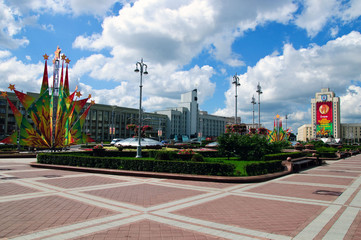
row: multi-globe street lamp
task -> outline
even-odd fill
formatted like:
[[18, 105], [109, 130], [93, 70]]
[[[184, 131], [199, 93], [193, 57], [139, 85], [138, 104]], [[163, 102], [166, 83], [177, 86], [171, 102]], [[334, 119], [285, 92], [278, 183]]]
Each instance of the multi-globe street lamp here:
[[258, 94], [258, 128], [260, 128], [260, 95], [263, 93], [261, 89], [260, 83], [258, 83], [257, 87], [257, 91], [256, 91]]
[[233, 77], [233, 81], [232, 84], [235, 84], [235, 124], [237, 124], [237, 87], [241, 85], [239, 82], [239, 77], [237, 76], [237, 72]]
[[252, 128], [254, 128], [254, 114], [255, 116], [254, 112], [255, 114], [254, 106], [256, 103], [254, 95], [252, 97], [252, 101], [251, 102], [253, 106], [253, 117]]
[[142, 86], [142, 80], [143, 74], [148, 74], [147, 70], [147, 66], [144, 62], [143, 64], [143, 59], [142, 57], [141, 61], [136, 63], [136, 69], [133, 71], [141, 73], [140, 74], [140, 91], [139, 110], [139, 119], [138, 136], [138, 140], [137, 153], [136, 158], [140, 158], [142, 157], [141, 150], [141, 135], [142, 117]]

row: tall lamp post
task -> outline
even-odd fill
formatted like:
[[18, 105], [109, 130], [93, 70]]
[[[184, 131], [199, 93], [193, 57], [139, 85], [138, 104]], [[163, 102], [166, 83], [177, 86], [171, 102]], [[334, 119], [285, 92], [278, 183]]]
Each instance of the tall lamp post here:
[[241, 85], [239, 82], [239, 77], [237, 76], [237, 72], [233, 77], [233, 81], [232, 84], [235, 84], [235, 124], [237, 124], [237, 87]]
[[143, 59], [142, 57], [141, 61], [136, 63], [136, 69], [133, 71], [141, 73], [140, 74], [140, 91], [139, 110], [139, 119], [138, 136], [138, 140], [137, 153], [136, 158], [140, 158], [142, 157], [141, 152], [141, 135], [142, 117], [142, 95], [142, 80], [143, 74], [148, 74], [147, 70], [147, 66], [144, 62], [143, 64]]
[[254, 112], [255, 114], [254, 106], [256, 103], [254, 95], [252, 97], [252, 101], [251, 102], [253, 106], [253, 119], [252, 128], [254, 128]]
[[261, 89], [260, 83], [258, 83], [257, 87], [257, 91], [256, 91], [258, 94], [258, 128], [260, 128], [260, 95], [263, 93]]

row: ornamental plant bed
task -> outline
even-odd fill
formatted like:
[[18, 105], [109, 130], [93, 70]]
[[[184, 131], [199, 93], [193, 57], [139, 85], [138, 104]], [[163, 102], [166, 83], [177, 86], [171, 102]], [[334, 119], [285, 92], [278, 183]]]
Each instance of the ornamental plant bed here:
[[38, 163], [73, 166], [102, 168], [126, 170], [171, 173], [190, 174], [205, 175], [222, 176], [234, 176], [234, 165], [220, 162], [215, 163], [211, 162], [179, 161], [179, 160], [170, 161], [164, 160], [156, 160], [153, 158], [148, 158], [104, 157], [97, 157], [89, 156], [89, 154], [82, 154], [60, 153], [56, 154], [50, 153], [42, 153], [37, 156]]

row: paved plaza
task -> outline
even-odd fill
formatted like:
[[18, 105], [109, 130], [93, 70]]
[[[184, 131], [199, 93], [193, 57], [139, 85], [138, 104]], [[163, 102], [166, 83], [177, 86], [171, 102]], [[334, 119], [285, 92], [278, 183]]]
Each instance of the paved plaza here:
[[255, 239], [361, 239], [361, 154], [346, 159], [329, 162], [325, 165], [265, 182], [241, 184], [147, 178], [34, 168], [29, 166], [29, 162], [37, 159], [0, 159], [0, 239], [112, 239], [169, 240]]

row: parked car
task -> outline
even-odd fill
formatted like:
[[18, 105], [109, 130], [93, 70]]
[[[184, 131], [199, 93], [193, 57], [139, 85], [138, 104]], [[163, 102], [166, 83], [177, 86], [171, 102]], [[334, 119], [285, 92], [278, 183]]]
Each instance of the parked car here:
[[[138, 146], [138, 138], [134, 137], [136, 138], [129, 138], [119, 141], [114, 144], [115, 147], [134, 147]], [[149, 138], [142, 138], [141, 141], [141, 145], [145, 147], [148, 146], [162, 146], [164, 145], [160, 142]]]
[[117, 138], [113, 139], [110, 143], [110, 145], [116, 145], [114, 144], [120, 141], [124, 139], [121, 138]]
[[205, 147], [210, 148], [216, 148], [220, 145], [219, 144], [218, 142], [213, 142], [206, 144]]

